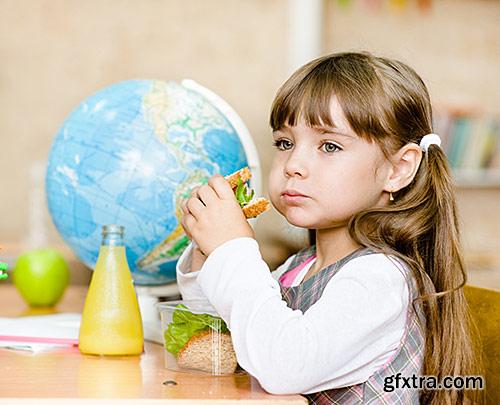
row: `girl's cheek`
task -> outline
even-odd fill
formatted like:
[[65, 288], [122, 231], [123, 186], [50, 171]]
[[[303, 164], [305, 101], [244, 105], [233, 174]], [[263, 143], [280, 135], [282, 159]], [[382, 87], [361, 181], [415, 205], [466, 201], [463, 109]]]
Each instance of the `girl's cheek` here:
[[279, 196], [280, 192], [279, 170], [277, 170], [273, 167], [270, 172], [268, 180], [268, 189], [270, 199], [274, 206], [277, 202], [277, 196]]
[[269, 189], [272, 190], [271, 186], [276, 186], [277, 177], [279, 177], [280, 169], [280, 165], [278, 160], [275, 155], [272, 161], [271, 166], [269, 173], [268, 183], [269, 185]]

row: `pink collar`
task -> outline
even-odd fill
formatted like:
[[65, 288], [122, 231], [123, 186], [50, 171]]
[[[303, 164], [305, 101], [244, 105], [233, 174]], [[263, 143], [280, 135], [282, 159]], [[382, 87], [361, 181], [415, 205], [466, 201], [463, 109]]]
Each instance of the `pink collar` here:
[[285, 272], [279, 279], [279, 281], [283, 287], [291, 287], [293, 283], [297, 276], [306, 265], [316, 258], [316, 254], [314, 254], [305, 261], [293, 269]]

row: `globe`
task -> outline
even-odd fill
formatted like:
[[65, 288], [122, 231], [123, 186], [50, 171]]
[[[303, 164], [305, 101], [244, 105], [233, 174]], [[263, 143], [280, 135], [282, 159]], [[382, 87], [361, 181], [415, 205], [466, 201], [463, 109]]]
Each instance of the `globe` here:
[[195, 186], [205, 183], [216, 173], [226, 175], [248, 165], [253, 173], [252, 187], [259, 192], [260, 174], [258, 156], [250, 134], [237, 114], [219, 97], [190, 79], [178, 82], [154, 80], [129, 80], [106, 87], [86, 99], [65, 119], [56, 136], [49, 154], [46, 175], [46, 193], [50, 215], [59, 233], [78, 258], [91, 268], [95, 265], [100, 247], [102, 226], [108, 224], [124, 225], [127, 258], [135, 283], [141, 285], [160, 285], [175, 281], [175, 264], [189, 242], [181, 227], [181, 204]]

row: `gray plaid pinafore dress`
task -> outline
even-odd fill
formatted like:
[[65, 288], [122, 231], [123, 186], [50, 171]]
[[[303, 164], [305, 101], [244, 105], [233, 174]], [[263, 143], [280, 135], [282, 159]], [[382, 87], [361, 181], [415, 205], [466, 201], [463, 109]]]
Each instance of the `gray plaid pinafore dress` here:
[[[384, 392], [384, 382], [386, 377], [394, 376], [398, 373], [405, 377], [417, 376], [421, 375], [424, 351], [424, 334], [417, 318], [422, 316], [419, 308], [418, 316], [409, 302], [405, 331], [397, 351], [392, 360], [368, 379], [366, 382], [351, 386], [327, 390], [311, 394], [304, 394], [311, 404], [339, 404], [343, 405], [362, 404], [386, 404], [390, 405], [401, 404], [419, 404], [419, 391], [415, 389], [394, 388], [394, 378], [392, 384], [393, 392]], [[295, 287], [284, 287], [280, 282], [282, 297], [292, 309], [298, 309], [305, 312], [320, 298], [325, 287], [330, 280], [348, 261], [361, 256], [376, 253], [367, 248], [361, 248], [317, 273], [307, 280]], [[282, 276], [308, 260], [315, 252], [315, 245], [298, 252], [288, 268]], [[411, 293], [411, 297], [416, 298], [416, 289], [412, 280], [408, 283]], [[405, 274], [406, 279], [413, 280], [409, 274]]]

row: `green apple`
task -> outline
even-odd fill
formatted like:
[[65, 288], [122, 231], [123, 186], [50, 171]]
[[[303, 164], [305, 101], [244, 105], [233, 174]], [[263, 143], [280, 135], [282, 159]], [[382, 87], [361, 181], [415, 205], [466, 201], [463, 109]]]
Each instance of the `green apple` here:
[[69, 268], [67, 263], [63, 256], [56, 250], [52, 249], [37, 249], [25, 253], [18, 257], [16, 264], [12, 273], [13, 281], [18, 290], [26, 302], [33, 307], [46, 307], [55, 305], [61, 298], [69, 282]]

